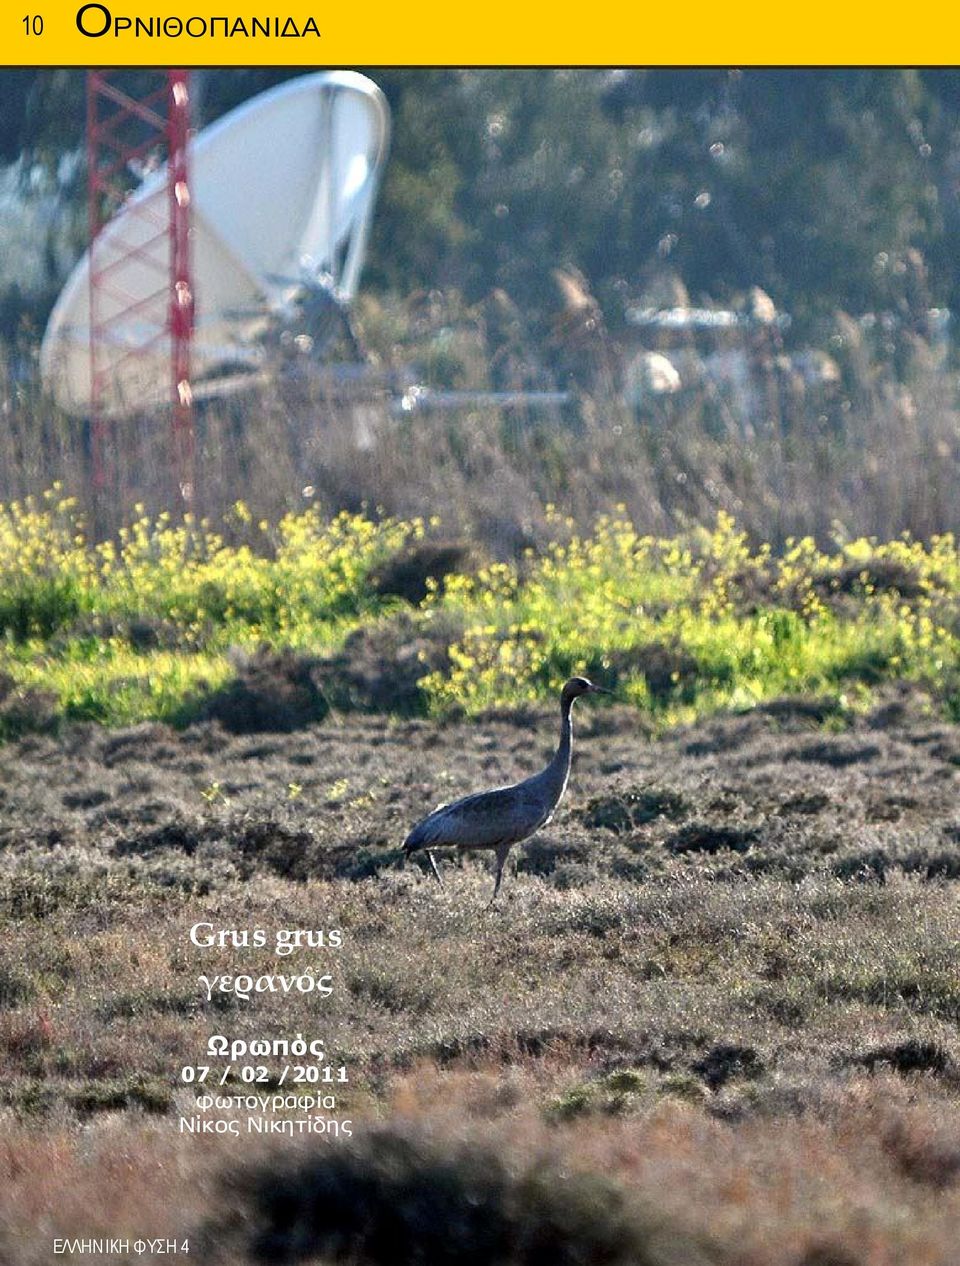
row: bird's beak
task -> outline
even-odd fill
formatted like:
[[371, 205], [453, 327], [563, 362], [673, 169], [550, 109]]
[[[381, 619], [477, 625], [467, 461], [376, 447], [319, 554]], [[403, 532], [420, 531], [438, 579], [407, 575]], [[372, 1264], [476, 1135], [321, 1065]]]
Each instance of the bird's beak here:
[[590, 688], [591, 692], [601, 693], [612, 696], [614, 693], [613, 691], [602, 687], [600, 687], [591, 683], [591, 687]]

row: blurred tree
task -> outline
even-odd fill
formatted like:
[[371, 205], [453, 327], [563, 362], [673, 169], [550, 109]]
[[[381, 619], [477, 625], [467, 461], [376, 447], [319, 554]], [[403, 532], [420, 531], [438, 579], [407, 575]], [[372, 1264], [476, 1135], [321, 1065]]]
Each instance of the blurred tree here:
[[[407, 293], [439, 287], [459, 288], [470, 301], [501, 287], [534, 324], [553, 298], [551, 269], [578, 269], [613, 321], [653, 274], [670, 268], [695, 298], [724, 302], [758, 284], [806, 330], [840, 307], [852, 313], [916, 305], [919, 281], [930, 303], [960, 306], [960, 284], [954, 263], [960, 248], [960, 72], [948, 70], [377, 70], [370, 72], [389, 98], [394, 124], [392, 151], [379, 201], [365, 280], [369, 288]], [[10, 164], [22, 155], [63, 183], [61, 159], [83, 144], [83, 71], [72, 70], [0, 70], [0, 157]], [[300, 70], [249, 68], [197, 71], [193, 83], [198, 126]], [[74, 179], [62, 198], [82, 204], [82, 180]]]

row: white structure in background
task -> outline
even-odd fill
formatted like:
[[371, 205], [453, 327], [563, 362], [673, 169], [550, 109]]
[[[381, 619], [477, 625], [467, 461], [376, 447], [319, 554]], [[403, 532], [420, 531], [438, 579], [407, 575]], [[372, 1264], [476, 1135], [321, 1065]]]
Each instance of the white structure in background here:
[[650, 351], [640, 351], [627, 362], [624, 371], [623, 395], [631, 406], [638, 409], [645, 407], [654, 399], [678, 392], [682, 386], [681, 375], [672, 361], [662, 353]]
[[[255, 342], [271, 316], [286, 310], [306, 288], [322, 286], [338, 304], [348, 303], [356, 293], [380, 174], [387, 154], [390, 122], [387, 102], [376, 84], [358, 73], [337, 71], [313, 74], [289, 81], [248, 101], [200, 133], [190, 144], [191, 243], [195, 289], [193, 382], [202, 389], [204, 374], [228, 364], [255, 365], [262, 352]], [[41, 349], [41, 371], [44, 383], [64, 410], [83, 415], [90, 410], [90, 260], [85, 254], [70, 276], [51, 314]], [[157, 269], [168, 269], [166, 238], [150, 245], [150, 216], [128, 215], [129, 207], [155, 201], [161, 219], [167, 194], [165, 170], [151, 173], [102, 232], [144, 242], [143, 254], [125, 259], [110, 284], [124, 296], [118, 308], [156, 290]], [[124, 356], [129, 349], [143, 345], [143, 333], [134, 314], [116, 335], [117, 372], [106, 404], [113, 413], [166, 401], [169, 395], [169, 341], [156, 343], [156, 356]]]

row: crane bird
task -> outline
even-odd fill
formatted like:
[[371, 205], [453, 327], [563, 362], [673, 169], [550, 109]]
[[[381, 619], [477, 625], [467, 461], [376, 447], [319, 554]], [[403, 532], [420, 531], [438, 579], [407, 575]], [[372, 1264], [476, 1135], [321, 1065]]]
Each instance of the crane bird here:
[[454, 846], [466, 849], [493, 849], [496, 856], [497, 866], [492, 905], [500, 889], [503, 870], [510, 848], [550, 822], [566, 788], [571, 764], [572, 744], [572, 708], [576, 698], [588, 693], [612, 693], [582, 677], [572, 677], [563, 686], [560, 699], [561, 720], [559, 745], [553, 758], [541, 772], [517, 783], [468, 796], [437, 808], [413, 827], [402, 846], [406, 857], [417, 851], [425, 849], [435, 878], [443, 885], [432, 850], [437, 847]]

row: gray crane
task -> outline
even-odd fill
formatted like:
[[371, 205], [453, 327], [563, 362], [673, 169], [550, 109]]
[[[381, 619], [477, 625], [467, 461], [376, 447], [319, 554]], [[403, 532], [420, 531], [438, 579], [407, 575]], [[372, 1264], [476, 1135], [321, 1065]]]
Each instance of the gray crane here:
[[570, 770], [572, 749], [572, 706], [578, 697], [591, 692], [612, 693], [582, 677], [572, 677], [562, 688], [560, 703], [561, 711], [560, 741], [555, 755], [541, 772], [517, 783], [468, 796], [437, 808], [413, 827], [402, 846], [406, 856], [422, 849], [426, 851], [434, 876], [443, 885], [432, 849], [445, 846], [494, 850], [497, 861], [495, 886], [490, 905], [495, 901], [501, 885], [502, 873], [510, 848], [549, 823], [565, 791]]

